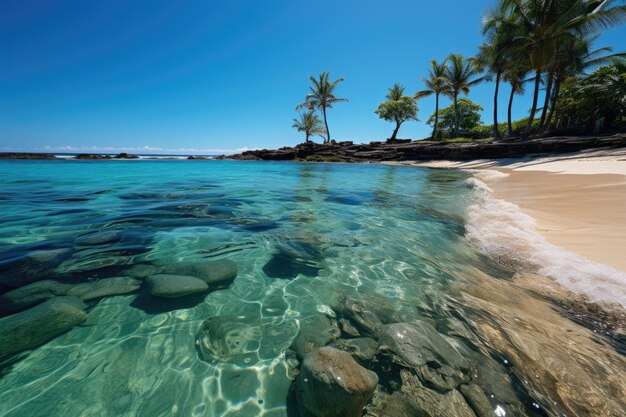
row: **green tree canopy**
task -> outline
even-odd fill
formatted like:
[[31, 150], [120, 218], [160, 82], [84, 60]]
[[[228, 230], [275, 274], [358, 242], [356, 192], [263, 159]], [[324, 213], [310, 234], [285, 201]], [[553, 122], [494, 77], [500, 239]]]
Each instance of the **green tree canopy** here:
[[[457, 106], [458, 112], [458, 128], [460, 132], [469, 130], [482, 124], [481, 116], [480, 112], [484, 109], [479, 105], [466, 98], [459, 98]], [[455, 122], [455, 105], [451, 105], [439, 111], [439, 131], [450, 135], [454, 132]], [[432, 125], [435, 120], [435, 114], [432, 114], [426, 123]]]
[[574, 122], [592, 124], [596, 119], [604, 118], [604, 125], [608, 126], [616, 122], [620, 122], [622, 118], [626, 116], [626, 65], [622, 62], [616, 62], [598, 68], [588, 75], [567, 78], [563, 84], [563, 88], [557, 104], [557, 117], [563, 122]]
[[417, 120], [417, 113], [418, 109], [415, 98], [404, 95], [405, 88], [399, 84], [395, 84], [389, 91], [386, 96], [387, 100], [378, 106], [375, 112], [381, 119], [391, 122], [395, 122], [396, 126], [390, 139], [395, 140], [399, 129], [402, 123], [411, 120]]

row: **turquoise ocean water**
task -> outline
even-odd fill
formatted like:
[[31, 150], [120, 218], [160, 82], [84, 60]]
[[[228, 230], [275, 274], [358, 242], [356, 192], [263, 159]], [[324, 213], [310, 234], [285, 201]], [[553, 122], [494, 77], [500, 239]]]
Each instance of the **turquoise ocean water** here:
[[[136, 265], [160, 267], [204, 260], [229, 259], [237, 263], [240, 272], [230, 286], [197, 299], [165, 303], [148, 296], [145, 290], [89, 302], [88, 321], [21, 356], [4, 370], [0, 381], [0, 416], [286, 416], [286, 399], [291, 379], [286, 352], [303, 318], [320, 313], [332, 314], [331, 307], [340, 295], [383, 303], [405, 322], [418, 318], [435, 324], [459, 313], [445, 307], [456, 299], [456, 287], [470, 266], [491, 273], [498, 268], [477, 253], [464, 240], [464, 212], [473, 195], [465, 183], [469, 173], [395, 166], [216, 161], [0, 161], [0, 292], [43, 278], [74, 284], [116, 276]], [[209, 317], [238, 317], [236, 333], [248, 342], [246, 354], [220, 360], [202, 360], [195, 342], [201, 323]], [[37, 263], [31, 254], [53, 250], [59, 256]]]

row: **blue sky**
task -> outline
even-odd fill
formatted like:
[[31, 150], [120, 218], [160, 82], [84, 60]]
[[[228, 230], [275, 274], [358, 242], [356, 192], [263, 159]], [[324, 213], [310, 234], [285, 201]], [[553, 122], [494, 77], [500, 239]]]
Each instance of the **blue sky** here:
[[[295, 106], [303, 100], [309, 85], [308, 76], [326, 70], [333, 76], [346, 78], [336, 93], [350, 100], [329, 111], [329, 123], [333, 138], [363, 142], [389, 137], [392, 127], [372, 113], [394, 81], [404, 84], [410, 93], [423, 88], [421, 81], [432, 58], [440, 60], [453, 51], [472, 56], [481, 40], [481, 19], [486, 9], [495, 3], [490, 0], [443, 0], [428, 2], [409, 0], [361, 1], [213, 0], [70, 1], [56, 0], [0, 0], [0, 150], [69, 151], [127, 151], [154, 153], [210, 153], [247, 148], [272, 147], [298, 144], [303, 138], [291, 126]], [[421, 139], [431, 131], [425, 123], [434, 108], [434, 99], [420, 100], [420, 122], [406, 123], [398, 136]], [[484, 106], [484, 122], [491, 122], [493, 84], [485, 84], [472, 90], [470, 98]], [[597, 46], [612, 46], [618, 51], [626, 51], [626, 27], [616, 28], [602, 36]], [[516, 101], [514, 117], [526, 116], [529, 96]], [[500, 112], [504, 118], [508, 88], [502, 88]]]

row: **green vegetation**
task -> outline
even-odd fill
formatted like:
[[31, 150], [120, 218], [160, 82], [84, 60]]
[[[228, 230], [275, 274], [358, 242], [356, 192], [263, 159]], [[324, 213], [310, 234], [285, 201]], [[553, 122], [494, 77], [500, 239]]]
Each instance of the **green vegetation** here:
[[[562, 84], [567, 77], [579, 75], [589, 67], [620, 55], [607, 56], [602, 54], [611, 50], [606, 47], [592, 52], [591, 45], [602, 30], [622, 24], [626, 21], [626, 6], [615, 6], [615, 1], [597, 0], [500, 0], [496, 7], [484, 21], [484, 32], [486, 36], [486, 42], [482, 49], [488, 51], [482, 54], [482, 61], [487, 63], [491, 71], [504, 76], [510, 80], [521, 80], [528, 71], [534, 73], [533, 82], [533, 99], [524, 135], [528, 136], [533, 132], [544, 132], [549, 129]], [[540, 120], [536, 128], [534, 123], [539, 107], [539, 93], [541, 84], [546, 85]], [[497, 126], [497, 113], [494, 113], [494, 126]], [[496, 81], [496, 98], [498, 85]]]
[[435, 138], [437, 134], [438, 126], [439, 100], [440, 95], [445, 93], [447, 89], [447, 85], [445, 81], [445, 76], [447, 67], [445, 62], [439, 63], [435, 60], [431, 60], [431, 67], [427, 78], [421, 78], [428, 89], [420, 91], [416, 94], [416, 99], [430, 95], [435, 94], [435, 114], [433, 131], [431, 137]]
[[[386, 102], [381, 104], [375, 111], [382, 119], [397, 123], [391, 139], [395, 139], [401, 124], [407, 120], [416, 120], [417, 106], [415, 101], [429, 95], [435, 95], [435, 111], [427, 123], [433, 126], [432, 139], [454, 138], [462, 135], [464, 139], [492, 137], [498, 139], [506, 133], [507, 137], [554, 133], [561, 129], [571, 129], [578, 133], [618, 127], [626, 120], [626, 53], [614, 53], [610, 47], [594, 49], [594, 44], [604, 30], [626, 23], [626, 6], [623, 1], [611, 0], [497, 0], [495, 7], [488, 11], [483, 21], [484, 40], [475, 57], [466, 58], [459, 54], [450, 54], [443, 62], [431, 61], [428, 76], [422, 79], [426, 88], [416, 93], [410, 98], [404, 95], [404, 88], [398, 85], [391, 89]], [[310, 77], [313, 84], [305, 102], [297, 107], [322, 111], [326, 133], [325, 144], [331, 141], [326, 112], [335, 102], [347, 100], [335, 97], [334, 90], [343, 78], [330, 83], [328, 73], [324, 72], [318, 78]], [[482, 125], [478, 113], [480, 106], [459, 96], [469, 94], [472, 87], [485, 80], [494, 80], [493, 111], [493, 123], [488, 126]], [[532, 104], [527, 117], [522, 120], [512, 121], [511, 117], [515, 96], [524, 93], [527, 82], [532, 84]], [[503, 81], [511, 86], [506, 124], [499, 123], [498, 110], [499, 91]], [[452, 100], [452, 106], [439, 111], [441, 94]], [[397, 95], [398, 99], [391, 99], [393, 89]]]
[[323, 72], [316, 78], [312, 76], [309, 77], [312, 83], [310, 89], [311, 93], [306, 95], [305, 102], [298, 105], [296, 109], [305, 108], [312, 110], [320, 110], [323, 114], [326, 136], [325, 143], [330, 143], [331, 137], [327, 120], [327, 109], [332, 108], [335, 103], [348, 100], [344, 98], [339, 98], [334, 95], [334, 91], [339, 83], [345, 80], [341, 78], [331, 82], [329, 80], [329, 73]]
[[389, 140], [395, 140], [401, 124], [410, 120], [417, 120], [417, 113], [418, 109], [415, 98], [404, 95], [405, 87], [397, 83], [391, 88], [390, 88], [385, 98], [388, 100], [379, 105], [375, 112], [380, 118], [391, 122], [395, 122], [396, 126]]
[[312, 109], [304, 112], [300, 114], [298, 119], [293, 119], [294, 123], [292, 127], [297, 129], [297, 131], [305, 133], [306, 137], [305, 142], [309, 142], [309, 137], [316, 135], [323, 137], [326, 133], [324, 126], [319, 118]]
[[[480, 112], [484, 109], [481, 106], [466, 98], [461, 98], [457, 100], [457, 105], [451, 105], [439, 111], [439, 127], [437, 139], [445, 138], [456, 137], [455, 130], [466, 132], [481, 125], [482, 124]], [[432, 126], [436, 119], [436, 112], [429, 117], [427, 124]]]
[[590, 74], [578, 77], [570, 77], [564, 81], [559, 99], [556, 105], [557, 109], [557, 118], [561, 123], [574, 124], [581, 123], [596, 130], [595, 122], [608, 126], [618, 123], [623, 123], [626, 118], [626, 63], [616, 63], [611, 65], [604, 66], [597, 69]]
[[483, 80], [483, 78], [473, 78], [478, 72], [475, 63], [470, 60], [465, 58], [460, 54], [450, 54], [447, 59], [448, 63], [447, 69], [445, 75], [445, 84], [447, 88], [445, 94], [453, 100], [455, 118], [454, 121], [454, 136], [458, 136], [460, 125], [460, 110], [458, 104], [458, 97], [461, 93], [469, 95], [470, 87], [477, 84]]

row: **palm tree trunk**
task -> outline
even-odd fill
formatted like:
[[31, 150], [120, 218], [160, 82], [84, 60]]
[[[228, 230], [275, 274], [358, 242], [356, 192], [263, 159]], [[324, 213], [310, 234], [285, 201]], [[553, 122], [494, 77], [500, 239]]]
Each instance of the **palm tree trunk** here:
[[326, 107], [323, 107], [323, 112], [324, 120], [327, 136], [325, 143], [330, 143], [330, 132], [328, 127], [326, 111]]
[[391, 138], [390, 138], [392, 141], [395, 140], [400, 127], [401, 123], [396, 121], [396, 127], [393, 132]]
[[439, 98], [439, 93], [436, 93], [436, 102], [435, 117], [435, 121], [432, 135], [432, 139], [435, 140], [438, 126], [438, 118]]
[[509, 100], [508, 109], [508, 137], [512, 137], [513, 135], [512, 120], [512, 106], [515, 93], [515, 89], [512, 85], [511, 88], [511, 92]]
[[455, 119], [454, 134], [455, 138], [458, 137], [459, 114], [458, 109], [458, 93], [454, 93], [454, 103]]
[[555, 112], [556, 106], [556, 104], [558, 97], [560, 89], [560, 84], [561, 84], [559, 79], [557, 79], [554, 86], [553, 96], [551, 100], [550, 110], [548, 116], [544, 129], [546, 130], [550, 127]]
[[309, 141], [310, 133], [306, 132], [306, 137], [305, 142], [308, 143]]
[[551, 95], [554, 76], [551, 72], [548, 77], [546, 88], [544, 103], [540, 120], [539, 131], [543, 132], [544, 128]]
[[498, 100], [498, 96], [500, 80], [501, 75], [498, 71], [496, 75], [496, 80], [494, 96], [494, 128], [493, 126], [494, 132], [494, 138], [499, 140], [500, 136], [498, 126], [498, 117], [497, 110]]
[[538, 99], [539, 88], [541, 77], [541, 71], [537, 70], [536, 72], [534, 92], [533, 98], [533, 102], [526, 129], [525, 136], [529, 136], [531, 132], [532, 126], [536, 111]]

